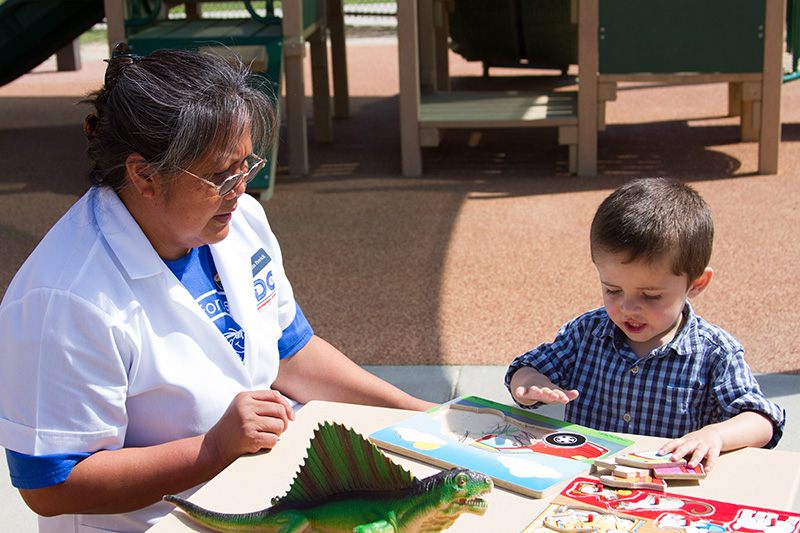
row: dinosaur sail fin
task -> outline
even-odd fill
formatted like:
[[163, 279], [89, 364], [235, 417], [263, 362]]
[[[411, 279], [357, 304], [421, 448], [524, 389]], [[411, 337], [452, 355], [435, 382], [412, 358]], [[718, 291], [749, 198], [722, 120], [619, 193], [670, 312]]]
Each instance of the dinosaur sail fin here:
[[350, 492], [400, 490], [412, 486], [417, 480], [411, 473], [391, 461], [373, 444], [356, 432], [340, 424], [326, 422], [318, 426], [308, 448], [305, 463], [301, 466], [286, 495], [272, 500], [274, 505], [292, 505], [302, 507], [336, 494]]

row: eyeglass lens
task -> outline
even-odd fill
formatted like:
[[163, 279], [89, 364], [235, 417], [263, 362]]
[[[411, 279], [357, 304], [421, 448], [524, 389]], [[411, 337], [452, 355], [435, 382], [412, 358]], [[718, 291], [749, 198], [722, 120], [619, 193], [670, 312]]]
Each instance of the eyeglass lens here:
[[243, 178], [247, 184], [254, 179], [259, 170], [264, 166], [265, 162], [264, 160], [251, 156], [246, 159], [245, 163], [247, 166], [246, 170], [230, 176], [223, 181], [220, 185], [218, 193], [221, 197], [226, 195], [237, 186]]

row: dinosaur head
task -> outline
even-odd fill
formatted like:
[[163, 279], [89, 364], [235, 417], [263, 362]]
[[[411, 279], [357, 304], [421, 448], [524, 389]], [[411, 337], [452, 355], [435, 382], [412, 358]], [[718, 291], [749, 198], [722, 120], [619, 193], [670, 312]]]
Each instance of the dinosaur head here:
[[465, 513], [483, 515], [487, 509], [487, 503], [480, 497], [493, 489], [493, 482], [488, 476], [466, 469], [454, 468], [436, 474], [420, 481], [415, 489], [425, 502], [411, 510], [400, 522], [405, 526], [400, 531], [420, 533], [439, 532], [450, 527], [460, 515]]
[[455, 517], [463, 513], [469, 513], [483, 515], [487, 508], [486, 501], [480, 497], [493, 489], [493, 483], [490, 477], [471, 470], [460, 468], [454, 468], [440, 473], [436, 476], [439, 493], [439, 513]]

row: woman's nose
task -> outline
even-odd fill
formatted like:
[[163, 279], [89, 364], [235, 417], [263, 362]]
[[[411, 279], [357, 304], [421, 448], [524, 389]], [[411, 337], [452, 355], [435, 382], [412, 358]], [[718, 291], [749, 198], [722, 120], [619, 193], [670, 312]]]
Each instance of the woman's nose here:
[[230, 199], [237, 198], [241, 196], [245, 193], [246, 189], [246, 183], [244, 179], [240, 178], [236, 185], [225, 195], [223, 197], [225, 200]]

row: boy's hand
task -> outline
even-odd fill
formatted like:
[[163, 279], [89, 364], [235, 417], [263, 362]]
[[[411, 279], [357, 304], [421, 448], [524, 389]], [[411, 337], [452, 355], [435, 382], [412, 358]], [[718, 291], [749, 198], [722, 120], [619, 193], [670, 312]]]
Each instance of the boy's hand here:
[[711, 425], [690, 433], [680, 438], [668, 441], [659, 451], [660, 455], [672, 454], [673, 460], [686, 459], [688, 467], [695, 467], [705, 458], [705, 472], [711, 471], [722, 449], [723, 443], [722, 437], [715, 427]]
[[577, 398], [579, 394], [577, 390], [568, 390], [566, 391], [556, 387], [539, 387], [534, 385], [527, 387], [521, 386], [516, 388], [514, 392], [516, 399], [522, 404], [527, 405], [533, 403], [540, 402], [550, 404], [560, 403], [565, 404]]
[[749, 446], [760, 448], [767, 445], [772, 437], [772, 422], [767, 416], [755, 411], [746, 411], [726, 420], [710, 425], [687, 434], [680, 438], [671, 440], [661, 447], [660, 453], [665, 454], [672, 452], [672, 456], [676, 459], [685, 459], [689, 466], [698, 466], [705, 456], [706, 462], [706, 472], [710, 472], [720, 453]]
[[556, 386], [546, 377], [531, 367], [521, 367], [512, 376], [509, 388], [515, 399], [522, 405], [531, 405], [538, 402], [550, 404], [561, 403], [565, 404], [577, 398], [579, 394], [577, 390], [564, 390]]
[[745, 411], [727, 420], [709, 425], [699, 430], [690, 433], [678, 439], [674, 439], [666, 443], [659, 451], [664, 454], [671, 453], [675, 459], [686, 458], [689, 466], [696, 466], [705, 458], [705, 471], [711, 471], [720, 453], [744, 447], [763, 447], [769, 442], [773, 434], [772, 422], [767, 416], [755, 411]]

